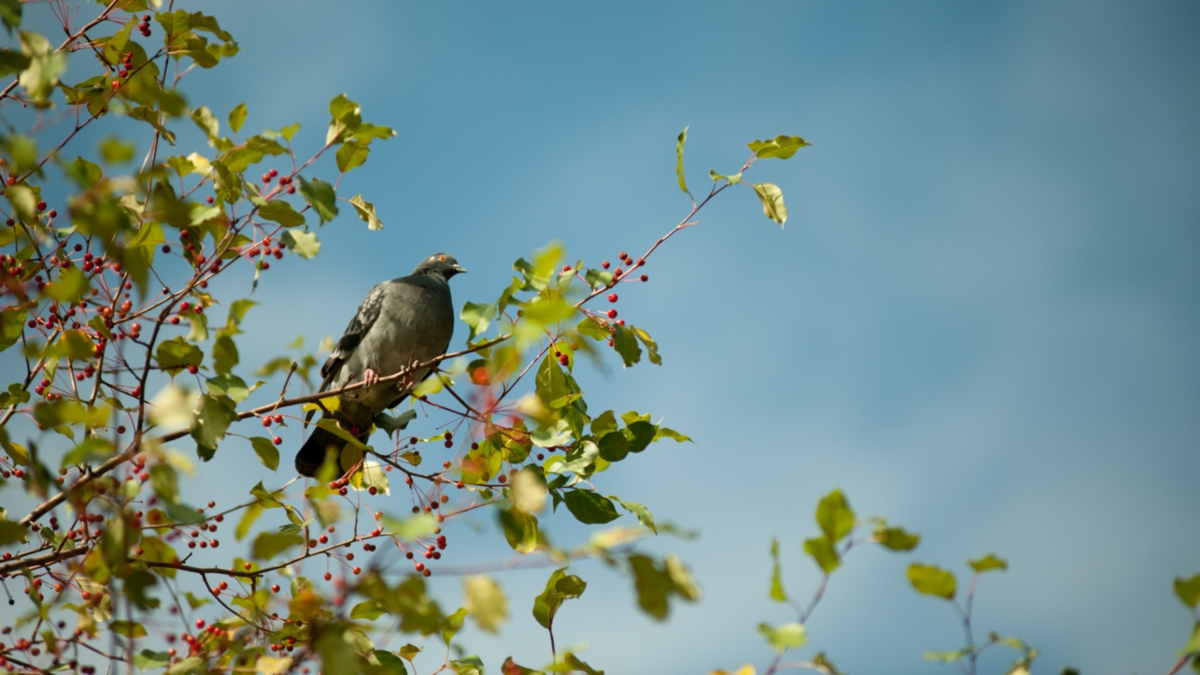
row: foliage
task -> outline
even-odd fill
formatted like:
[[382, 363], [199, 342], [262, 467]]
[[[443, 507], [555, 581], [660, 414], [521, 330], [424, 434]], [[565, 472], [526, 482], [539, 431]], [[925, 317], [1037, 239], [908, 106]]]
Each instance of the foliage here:
[[[373, 202], [339, 193], [340, 178], [368, 162], [373, 144], [396, 135], [392, 129], [366, 121], [359, 105], [343, 93], [332, 98], [323, 145], [309, 157], [297, 156], [298, 123], [252, 133], [244, 103], [223, 114], [190, 100], [181, 86], [194, 69], [212, 69], [238, 53], [238, 44], [214, 16], [130, 0], [106, 3], [82, 24], [73, 12], [55, 12], [68, 38], [59, 46], [23, 27], [23, 4], [0, 0], [6, 30], [19, 37], [19, 48], [0, 51], [0, 75], [11, 77], [0, 103], [40, 113], [24, 132], [11, 126], [0, 136], [5, 226], [0, 232], [4, 372], [21, 373], [0, 396], [3, 490], [24, 491], [32, 506], [26, 513], [0, 512], [1, 577], [24, 587], [14, 642], [0, 657], [8, 668], [93, 671], [99, 663], [175, 673], [226, 671], [292, 672], [319, 661], [323, 672], [405, 673], [416, 669], [419, 652], [437, 669], [481, 673], [483, 665], [455, 639], [468, 617], [486, 632], [499, 631], [514, 606], [496, 579], [481, 573], [465, 577], [463, 607], [443, 608], [429, 593], [448, 546], [447, 525], [468, 511], [490, 509], [497, 531], [519, 556], [558, 563], [543, 592], [526, 604], [551, 638], [551, 672], [598, 672], [573, 653], [554, 648], [553, 620], [588, 584], [566, 566], [585, 557], [628, 574], [641, 610], [662, 621], [676, 601], [697, 601], [700, 589], [678, 557], [654, 557], [635, 548], [639, 539], [666, 531], [645, 505], [601, 491], [605, 472], [662, 442], [685, 443], [691, 439], [641, 413], [590, 409], [576, 357], [616, 358], [625, 366], [662, 362], [658, 344], [647, 330], [618, 317], [615, 292], [649, 280], [644, 268], [653, 253], [762, 158], [787, 158], [807, 143], [789, 135], [750, 144], [751, 156], [734, 176], [715, 178], [706, 196], [694, 198], [683, 175], [684, 133], [677, 139], [677, 181], [692, 200], [688, 215], [638, 257], [622, 254], [618, 267], [570, 262], [558, 243], [514, 263], [515, 274], [492, 302], [467, 302], [460, 315], [471, 331], [466, 348], [424, 364], [440, 371], [417, 388], [410, 407], [375, 419], [385, 445], [365, 445], [330, 420], [319, 423], [356, 444], [362, 460], [344, 477], [329, 470], [318, 483], [245, 484], [247, 498], [237, 505], [190, 504], [187, 482], [195, 460], [210, 461], [218, 452], [251, 452], [271, 472], [281, 466], [279, 426], [304, 423], [304, 411], [337, 404], [332, 392], [312, 392], [314, 354], [281, 357], [255, 367], [241, 361], [242, 323], [257, 303], [247, 297], [219, 297], [208, 290], [213, 280], [234, 270], [249, 270], [247, 295], [266, 282], [272, 265], [321, 255], [320, 226], [362, 220], [371, 231], [384, 226]], [[608, 524], [631, 516], [576, 548], [558, 546], [544, 535], [541, 520], [568, 517], [588, 525]], [[120, 120], [141, 125], [137, 137], [110, 134], [94, 153], [75, 154], [81, 130]], [[788, 216], [777, 185], [745, 183], [760, 197], [766, 215], [782, 225]], [[416, 411], [443, 411], [452, 425], [418, 432]], [[198, 128], [208, 147], [178, 148], [181, 128]], [[447, 460], [427, 469], [425, 449], [443, 446]], [[195, 563], [215, 550], [230, 552], [222, 564]], [[163, 613], [186, 621], [187, 631], [167, 627]], [[413, 505], [408, 515], [393, 511], [405, 492]], [[268, 378], [283, 388], [276, 399], [265, 393]], [[406, 573], [395, 570], [396, 552], [408, 559]], [[507, 660], [503, 672], [534, 672]], [[330, 155], [337, 170], [318, 176]], [[149, 148], [137, 167], [137, 141]], [[400, 382], [414, 369], [382, 378]]]

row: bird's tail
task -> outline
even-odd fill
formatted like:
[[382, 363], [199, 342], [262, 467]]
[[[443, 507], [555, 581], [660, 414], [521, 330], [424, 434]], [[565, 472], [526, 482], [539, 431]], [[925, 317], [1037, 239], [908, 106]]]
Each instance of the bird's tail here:
[[302, 476], [315, 477], [317, 472], [326, 460], [327, 456], [332, 452], [336, 465], [340, 465], [338, 459], [345, 442], [332, 432], [320, 427], [314, 427], [313, 432], [305, 442], [297, 454], [295, 460], [295, 468]]

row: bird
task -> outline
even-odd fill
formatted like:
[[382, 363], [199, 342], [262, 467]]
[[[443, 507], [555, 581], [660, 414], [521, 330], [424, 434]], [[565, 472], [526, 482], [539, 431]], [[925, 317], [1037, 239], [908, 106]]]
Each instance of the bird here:
[[[335, 390], [353, 382], [364, 381], [365, 387], [337, 395], [340, 402], [336, 411], [323, 413], [322, 417], [332, 417], [344, 428], [365, 442], [376, 414], [403, 402], [415, 385], [434, 371], [426, 367], [398, 381], [378, 383], [379, 378], [399, 372], [415, 362], [424, 362], [445, 354], [454, 333], [454, 312], [448, 280], [458, 274], [467, 272], [452, 255], [437, 253], [422, 260], [410, 275], [383, 282], [370, 289], [321, 370], [322, 380], [319, 391]], [[339, 471], [343, 469], [340, 460], [346, 441], [327, 429], [316, 427], [296, 455], [295, 466], [300, 475], [314, 477], [330, 453], [337, 453]]]

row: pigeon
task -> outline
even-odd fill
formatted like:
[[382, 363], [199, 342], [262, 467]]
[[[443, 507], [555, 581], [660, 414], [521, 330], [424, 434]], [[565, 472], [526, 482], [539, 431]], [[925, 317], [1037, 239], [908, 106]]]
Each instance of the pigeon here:
[[[455, 320], [448, 279], [466, 271], [450, 254], [438, 253], [423, 259], [411, 275], [380, 283], [369, 291], [321, 370], [322, 380], [319, 392], [338, 388], [363, 380], [365, 387], [338, 395], [339, 407], [333, 413], [326, 412], [323, 417], [332, 417], [345, 429], [364, 442], [369, 434], [374, 417], [385, 409], [396, 406], [409, 395], [413, 385], [432, 373], [432, 369], [424, 368], [398, 381], [378, 383], [379, 378], [399, 372], [413, 363], [427, 361], [445, 353], [452, 338]], [[304, 476], [315, 476], [328, 454], [336, 452], [341, 470], [340, 454], [347, 442], [328, 430], [317, 426], [296, 455], [295, 468]]]

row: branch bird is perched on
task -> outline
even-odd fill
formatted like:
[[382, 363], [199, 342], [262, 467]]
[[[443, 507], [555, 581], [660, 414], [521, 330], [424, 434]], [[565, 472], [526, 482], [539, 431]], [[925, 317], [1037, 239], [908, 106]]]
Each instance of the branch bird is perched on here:
[[[343, 426], [365, 442], [375, 415], [400, 403], [410, 393], [412, 385], [430, 374], [430, 369], [422, 369], [399, 381], [377, 383], [379, 378], [399, 372], [414, 362], [423, 362], [444, 354], [450, 343], [454, 328], [454, 312], [448, 280], [456, 274], [466, 272], [451, 255], [439, 253], [425, 258], [410, 275], [384, 282], [374, 287], [367, 295], [321, 370], [322, 380], [320, 391], [335, 389], [362, 380], [367, 386], [338, 395], [339, 409], [331, 415]], [[330, 452], [339, 459], [346, 442], [330, 431], [317, 427], [296, 455], [295, 466], [300, 474], [314, 477]]]

